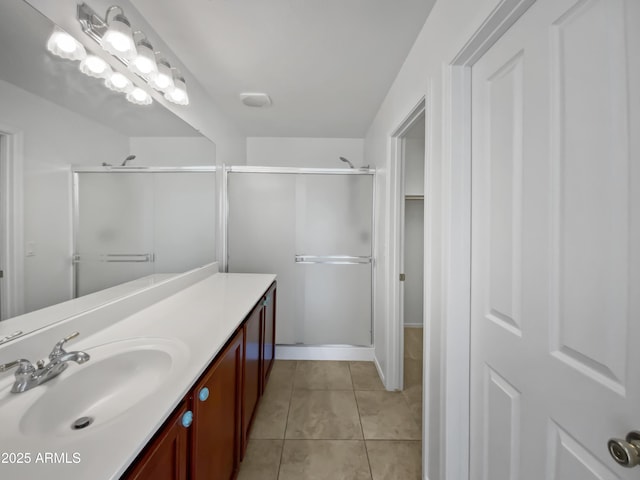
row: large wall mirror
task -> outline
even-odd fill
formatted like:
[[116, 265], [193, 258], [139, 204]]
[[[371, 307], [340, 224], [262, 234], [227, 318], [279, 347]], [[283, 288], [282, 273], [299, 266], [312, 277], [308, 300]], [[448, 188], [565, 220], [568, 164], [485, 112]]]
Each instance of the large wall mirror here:
[[[56, 25], [23, 0], [0, 2], [0, 144], [2, 171], [14, 178], [21, 178], [21, 185], [13, 185], [23, 205], [3, 206], [3, 237], [14, 224], [22, 230], [21, 256], [8, 261], [23, 267], [21, 311], [5, 313], [5, 317], [34, 311], [72, 299], [77, 291], [74, 284], [74, 206], [74, 170], [100, 168], [103, 163], [118, 166], [130, 155], [137, 156], [127, 164], [133, 173], [121, 172], [87, 178], [80, 186], [86, 202], [80, 196], [80, 210], [102, 240], [109, 240], [127, 225], [141, 227], [130, 212], [139, 209], [143, 218], [175, 218], [178, 223], [188, 215], [210, 215], [190, 208], [184, 195], [192, 190], [180, 177], [174, 182], [168, 176], [150, 179], [132, 178], [134, 169], [146, 166], [215, 166], [215, 145], [175, 115], [156, 102], [148, 106], [130, 104], [123, 95], [104, 88], [103, 81], [83, 75], [78, 69], [78, 63], [58, 58], [47, 51], [46, 42]], [[163, 222], [161, 226], [129, 234], [134, 237], [167, 233], [175, 244], [187, 250], [190, 239], [179, 238], [185, 225]], [[141, 275], [178, 272], [180, 263], [172, 256], [171, 272], [158, 272], [155, 268], [132, 269]], [[215, 260], [215, 245], [210, 246], [199, 260], [203, 263]], [[119, 248], [106, 254], [153, 253], [147, 250], [127, 252]], [[107, 216], [117, 225], [111, 230], [104, 223]], [[215, 228], [215, 219], [207, 217], [195, 221], [209, 222]], [[113, 269], [114, 262], [104, 262], [104, 268]], [[165, 239], [144, 239], [149, 242], [162, 243]], [[194, 267], [192, 257], [184, 269]], [[203, 197], [196, 197], [192, 200], [203, 204]], [[215, 196], [215, 180], [209, 193]], [[11, 170], [16, 164], [21, 172]], [[0, 338], [4, 330], [0, 321]], [[95, 285], [84, 292], [90, 294]]]

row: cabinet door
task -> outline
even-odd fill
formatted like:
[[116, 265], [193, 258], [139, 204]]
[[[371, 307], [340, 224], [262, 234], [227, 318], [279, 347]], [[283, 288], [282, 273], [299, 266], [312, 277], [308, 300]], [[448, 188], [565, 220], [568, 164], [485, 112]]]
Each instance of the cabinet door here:
[[187, 443], [189, 429], [182, 425], [182, 416], [188, 410], [183, 404], [163, 427], [162, 429], [150, 443], [131, 469], [124, 477], [128, 480], [187, 480]]
[[261, 392], [261, 379], [262, 375], [261, 360], [262, 330], [262, 302], [260, 302], [248, 316], [244, 325], [245, 337], [244, 387], [243, 402], [243, 454], [246, 449], [249, 431]]
[[194, 421], [192, 429], [191, 470], [191, 480], [229, 480], [234, 478], [239, 464], [241, 442], [241, 403], [243, 348], [243, 333], [240, 329], [206, 373], [193, 392], [193, 403]]
[[268, 376], [272, 368], [275, 356], [275, 336], [276, 332], [275, 328], [276, 312], [276, 285], [274, 282], [267, 293], [264, 300], [263, 315], [263, 331], [262, 372], [262, 386], [263, 392], [266, 385]]

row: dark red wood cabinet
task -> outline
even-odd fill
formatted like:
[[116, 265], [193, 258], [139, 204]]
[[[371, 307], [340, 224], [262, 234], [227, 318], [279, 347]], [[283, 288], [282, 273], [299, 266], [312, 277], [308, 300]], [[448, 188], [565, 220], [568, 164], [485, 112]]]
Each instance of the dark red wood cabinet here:
[[275, 302], [276, 286], [274, 282], [185, 398], [179, 407], [146, 447], [123, 477], [129, 480], [231, 480], [236, 478], [240, 461], [248, 442], [249, 429], [275, 357]]
[[166, 423], [163, 428], [154, 438], [143, 452], [125, 478], [132, 480], [188, 480], [188, 468], [187, 447], [189, 430], [182, 425], [182, 417], [189, 410], [185, 401], [174, 413]]
[[266, 386], [267, 380], [275, 359], [275, 336], [276, 332], [275, 328], [276, 310], [276, 284], [273, 283], [263, 298], [263, 304], [262, 313], [263, 317], [262, 352], [262, 391]]
[[261, 360], [262, 340], [262, 299], [259, 305], [255, 307], [249, 315], [244, 325], [245, 356], [244, 369], [243, 413], [242, 426], [242, 455], [243, 457], [248, 441], [249, 430], [253, 420], [262, 391], [262, 364]]
[[242, 413], [243, 333], [240, 329], [233, 339], [216, 359], [194, 390], [192, 400], [194, 420], [192, 427], [191, 462], [190, 478], [195, 479], [225, 480], [234, 478], [240, 462], [241, 434], [240, 425]]

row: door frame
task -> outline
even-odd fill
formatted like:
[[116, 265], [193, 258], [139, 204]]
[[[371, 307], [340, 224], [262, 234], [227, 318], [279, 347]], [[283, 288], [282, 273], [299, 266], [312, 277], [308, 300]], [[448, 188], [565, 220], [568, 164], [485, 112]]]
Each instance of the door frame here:
[[537, 0], [501, 0], [444, 69], [444, 110], [449, 119], [444, 128], [445, 166], [448, 170], [448, 186], [445, 200], [444, 249], [445, 276], [443, 280], [445, 288], [444, 323], [445, 334], [444, 373], [444, 440], [443, 477], [447, 480], [470, 480], [470, 379], [471, 325], [471, 151], [471, 68], [491, 47]]
[[[414, 106], [391, 135], [390, 140], [391, 162], [390, 166], [392, 191], [390, 196], [392, 200], [390, 226], [391, 250], [389, 272], [390, 296], [388, 308], [390, 323], [387, 347], [391, 361], [387, 373], [385, 385], [388, 390], [403, 390], [404, 363], [404, 334], [403, 330], [404, 312], [404, 287], [398, 276], [403, 272], [404, 262], [404, 236], [405, 214], [404, 202], [405, 188], [404, 184], [405, 174], [405, 136], [421, 117], [425, 117], [425, 124], [427, 114], [426, 99], [424, 95]], [[427, 152], [425, 135], [425, 157]]]
[[0, 135], [4, 141], [0, 143], [0, 220], [1, 228], [0, 263], [4, 272], [4, 277], [0, 283], [2, 302], [0, 306], [0, 320], [23, 314], [25, 310], [24, 281], [24, 225], [23, 204], [24, 192], [23, 171], [24, 155], [23, 150], [24, 136], [22, 131], [6, 124], [0, 124]]

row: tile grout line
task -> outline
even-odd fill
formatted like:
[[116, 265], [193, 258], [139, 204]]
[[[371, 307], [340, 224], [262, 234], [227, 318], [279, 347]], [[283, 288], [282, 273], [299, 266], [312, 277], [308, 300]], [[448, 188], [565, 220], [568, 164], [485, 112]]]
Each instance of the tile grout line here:
[[[370, 478], [373, 480], [373, 474], [368, 450], [366, 438], [364, 433], [364, 429], [362, 423], [361, 415], [360, 411], [360, 407], [356, 393], [355, 386], [353, 392], [358, 414], [358, 417], [361, 429], [364, 449], [367, 460], [367, 463], [369, 468]], [[353, 375], [351, 369], [351, 363], [349, 363], [349, 371], [352, 382], [353, 386]]]
[[295, 379], [299, 363], [297, 359], [293, 375], [291, 381], [291, 388], [285, 423], [285, 427], [283, 435], [281, 453], [280, 457], [280, 461], [278, 465], [277, 479], [281, 478], [280, 477], [280, 473], [284, 452], [285, 443], [288, 424], [291, 407], [292, 400], [294, 389]]

